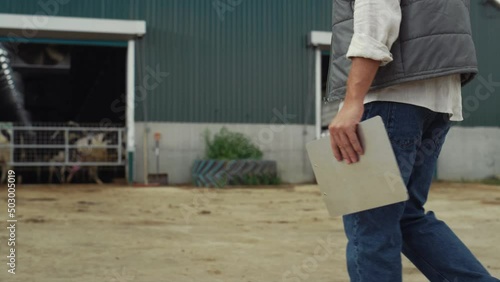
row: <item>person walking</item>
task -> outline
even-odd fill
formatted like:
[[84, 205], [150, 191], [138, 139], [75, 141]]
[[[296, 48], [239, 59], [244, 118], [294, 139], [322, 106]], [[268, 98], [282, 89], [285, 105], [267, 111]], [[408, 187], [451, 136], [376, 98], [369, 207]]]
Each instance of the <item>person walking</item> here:
[[492, 276], [448, 226], [431, 211], [426, 212], [424, 208], [439, 154], [450, 126], [450, 121], [462, 121], [461, 87], [470, 82], [478, 72], [476, 53], [471, 33], [470, 0], [333, 0], [332, 47], [327, 86], [328, 100], [342, 99], [341, 107], [329, 126], [331, 145], [335, 158], [348, 164], [357, 163], [364, 153], [356, 132], [357, 123], [378, 115], [382, 117], [402, 176], [409, 193], [408, 201], [343, 216], [345, 232], [348, 240], [346, 253], [348, 271], [351, 281], [395, 282], [402, 281], [401, 251], [430, 281], [451, 282], [500, 281]]

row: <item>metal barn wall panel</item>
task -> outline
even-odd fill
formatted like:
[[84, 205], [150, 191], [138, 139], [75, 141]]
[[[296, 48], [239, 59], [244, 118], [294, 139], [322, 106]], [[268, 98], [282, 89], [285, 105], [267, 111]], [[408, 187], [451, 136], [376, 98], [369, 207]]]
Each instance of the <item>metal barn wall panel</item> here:
[[[147, 21], [147, 34], [137, 47], [137, 58], [138, 86], [150, 85], [144, 105], [140, 98], [145, 94], [138, 92], [139, 100], [136, 104], [136, 120], [141, 121], [216, 122], [260, 123], [281, 122], [278, 117], [285, 112], [290, 116], [288, 123], [313, 123], [313, 101], [308, 101], [309, 50], [306, 46], [306, 34], [312, 30], [328, 30], [331, 22], [331, 4], [329, 0], [314, 1], [296, 0], [243, 0], [239, 1], [219, 0], [89, 0], [18, 0], [0, 2], [0, 12], [8, 13], [33, 14], [37, 13], [64, 16], [128, 19], [139, 19]], [[140, 79], [155, 73], [159, 76], [158, 84]], [[43, 3], [62, 3], [58, 5], [43, 6]], [[169, 74], [159, 75], [158, 71]]]
[[[330, 30], [331, 16], [331, 0], [113, 0], [14, 0], [0, 2], [0, 13], [36, 14], [121, 19], [138, 19], [147, 21], [147, 35], [137, 46], [138, 77], [137, 85], [149, 86], [147, 93], [139, 92], [136, 107], [136, 120], [145, 121], [261, 123], [280, 122], [279, 117], [285, 109], [290, 116], [288, 123], [314, 123], [314, 101], [309, 98], [311, 83], [311, 50], [306, 47], [306, 34], [312, 30]], [[480, 63], [481, 77], [487, 80], [491, 74], [493, 82], [500, 81], [500, 10], [481, 1], [471, 1], [473, 25]], [[464, 90], [464, 110], [467, 120], [461, 124], [468, 126], [500, 126], [500, 114], [497, 108], [500, 103], [500, 87], [494, 85], [490, 96], [485, 100], [466, 97], [474, 96], [481, 82], [477, 79]], [[158, 84], [151, 81], [155, 73], [158, 78]]]
[[481, 1], [471, 0], [471, 14], [474, 37], [478, 55], [480, 73], [476, 79], [468, 86], [464, 89], [463, 104], [464, 122], [459, 124], [463, 126], [493, 126], [500, 127], [500, 50], [500, 8], [495, 7], [487, 1]]

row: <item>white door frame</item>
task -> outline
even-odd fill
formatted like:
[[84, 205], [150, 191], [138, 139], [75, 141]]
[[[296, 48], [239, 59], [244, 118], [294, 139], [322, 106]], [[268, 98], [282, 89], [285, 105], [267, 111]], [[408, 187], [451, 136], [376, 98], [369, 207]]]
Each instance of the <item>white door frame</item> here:
[[314, 48], [315, 58], [314, 69], [315, 77], [314, 82], [315, 80], [315, 130], [316, 138], [319, 139], [321, 135], [321, 105], [322, 101], [321, 88], [321, 79], [322, 75], [321, 70], [321, 54], [322, 50], [329, 49], [331, 45], [332, 32], [316, 31], [311, 31], [308, 35], [308, 45]]
[[126, 108], [127, 144], [127, 151], [126, 158], [127, 162], [126, 167], [126, 176], [128, 184], [132, 184], [134, 180], [134, 167], [135, 145], [135, 44], [136, 40], [130, 40], [129, 39], [127, 49], [126, 76], [126, 99], [127, 103]]

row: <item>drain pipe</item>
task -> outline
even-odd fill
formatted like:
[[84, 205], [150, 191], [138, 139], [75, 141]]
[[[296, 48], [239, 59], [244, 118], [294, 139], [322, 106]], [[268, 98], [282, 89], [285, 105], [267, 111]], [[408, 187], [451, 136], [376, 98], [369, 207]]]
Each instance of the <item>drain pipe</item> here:
[[[0, 43], [0, 121], [7, 121], [17, 123], [25, 127], [32, 127], [32, 122], [31, 117], [24, 104], [23, 87], [22, 77], [13, 71], [10, 59], [10, 53], [8, 48], [4, 44]], [[19, 137], [23, 139], [22, 143], [33, 144], [36, 138], [35, 132], [31, 129], [30, 130], [22, 131]], [[13, 144], [16, 142], [15, 133], [14, 130], [11, 142]], [[14, 148], [11, 152], [11, 161], [14, 161]]]
[[[31, 118], [24, 105], [24, 98], [19, 87], [23, 85], [19, 77], [16, 77], [12, 68], [8, 49], [6, 48], [4, 44], [0, 43], [0, 100], [7, 113], [7, 116], [1, 116], [2, 119], [20, 123], [24, 126], [31, 126], [32, 124]], [[29, 130], [29, 135], [33, 137], [33, 132]]]

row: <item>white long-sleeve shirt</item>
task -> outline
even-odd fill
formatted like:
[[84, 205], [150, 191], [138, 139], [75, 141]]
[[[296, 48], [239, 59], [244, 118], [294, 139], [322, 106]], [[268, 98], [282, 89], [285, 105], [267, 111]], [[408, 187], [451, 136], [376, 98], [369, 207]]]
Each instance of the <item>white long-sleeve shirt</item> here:
[[[393, 60], [390, 51], [391, 47], [398, 37], [402, 14], [399, 0], [356, 0], [354, 8], [354, 34], [347, 54], [347, 58], [362, 57], [381, 61], [381, 68]], [[462, 112], [461, 83], [459, 74], [403, 83], [381, 89], [368, 92], [364, 100], [364, 104], [375, 101], [387, 101], [411, 104], [427, 108], [435, 112], [446, 113], [450, 114], [450, 119], [454, 121], [463, 121]]]

